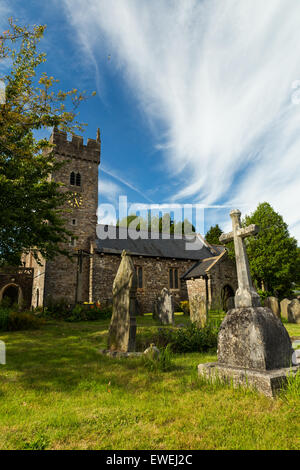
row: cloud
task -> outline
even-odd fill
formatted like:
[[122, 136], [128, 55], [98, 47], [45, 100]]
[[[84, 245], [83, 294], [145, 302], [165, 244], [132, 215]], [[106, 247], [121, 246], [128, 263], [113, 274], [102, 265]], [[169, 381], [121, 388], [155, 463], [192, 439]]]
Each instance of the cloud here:
[[300, 174], [299, 156], [300, 152], [300, 105], [295, 105], [293, 83], [300, 78], [300, 64], [298, 57], [300, 4], [299, 0], [221, 0], [186, 0], [182, 2], [171, 0], [114, 0], [113, 4], [105, 0], [92, 1], [64, 0], [67, 15], [77, 31], [81, 42], [96, 62], [103, 44], [111, 51], [110, 66], [114, 65], [122, 74], [150, 123], [160, 132], [160, 137], [155, 143], [164, 155], [170, 178], [177, 178], [179, 190], [169, 195], [173, 201], [191, 200], [207, 204], [224, 203], [251, 210], [260, 202], [269, 201], [276, 211], [280, 212], [290, 227], [291, 233], [300, 240], [299, 190]]
[[122, 190], [121, 187], [113, 182], [106, 179], [102, 177], [99, 182], [98, 189], [100, 200], [106, 199], [108, 201], [115, 204], [117, 201], [118, 196], [122, 194]]
[[4, 29], [7, 30], [8, 28], [8, 19], [11, 15], [12, 13], [12, 9], [8, 1], [4, 0], [0, 0], [0, 33], [2, 33]]
[[[2, 32], [7, 31], [9, 27], [8, 18], [13, 15], [12, 14], [12, 10], [11, 6], [8, 2], [4, 0], [0, 0], [0, 34], [1, 36]], [[1, 59], [0, 62], [0, 78], [4, 76], [9, 70], [11, 66], [12, 62], [10, 59]]]
[[150, 203], [153, 202], [152, 200], [148, 198], [145, 194], [145, 192], [143, 192], [138, 188], [131, 183], [126, 179], [115, 172], [102, 166], [101, 169], [104, 173], [112, 177], [121, 183], [126, 186], [133, 191], [137, 193]]

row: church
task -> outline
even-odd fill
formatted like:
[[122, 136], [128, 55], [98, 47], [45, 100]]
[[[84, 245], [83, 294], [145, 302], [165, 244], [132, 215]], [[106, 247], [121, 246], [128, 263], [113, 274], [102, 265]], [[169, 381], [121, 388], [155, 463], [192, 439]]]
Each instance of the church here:
[[[105, 225], [97, 225], [98, 189], [98, 168], [100, 164], [101, 144], [99, 131], [96, 139], [88, 139], [85, 146], [82, 137], [74, 135], [70, 141], [65, 132], [54, 129], [49, 142], [54, 145], [56, 158], [65, 163], [51, 175], [52, 179], [63, 184], [64, 189], [72, 192], [72, 196], [62, 209], [67, 228], [75, 235], [70, 237], [67, 247], [71, 255], [71, 260], [59, 255], [53, 260], [43, 261], [40, 266], [31, 254], [24, 256], [23, 267], [17, 272], [0, 274], [0, 301], [8, 295], [14, 296], [19, 303], [23, 300], [26, 306], [39, 307], [46, 306], [51, 301], [63, 300], [71, 305], [81, 302], [99, 302], [103, 304], [111, 302], [113, 282], [121, 260], [121, 254], [124, 249], [131, 255], [137, 274], [137, 300], [140, 313], [152, 312], [153, 302], [165, 286], [172, 292], [176, 304], [195, 295], [200, 294], [210, 307], [217, 305], [226, 308], [228, 299], [233, 296], [237, 286], [237, 280], [235, 264], [228, 256], [225, 247], [218, 245], [209, 245], [199, 234], [193, 235], [199, 245], [199, 249], [189, 249], [189, 236], [176, 237], [172, 235], [167, 239], [160, 234], [153, 238], [144, 233], [138, 238], [125, 227], [118, 228]], [[107, 236], [97, 237], [98, 229]], [[114, 231], [115, 237], [109, 236]]]

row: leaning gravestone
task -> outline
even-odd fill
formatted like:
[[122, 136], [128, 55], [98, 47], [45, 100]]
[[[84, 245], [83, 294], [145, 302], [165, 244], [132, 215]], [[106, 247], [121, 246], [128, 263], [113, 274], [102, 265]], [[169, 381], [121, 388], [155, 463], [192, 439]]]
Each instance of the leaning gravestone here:
[[174, 306], [173, 297], [167, 288], [163, 288], [160, 295], [154, 303], [153, 308], [153, 318], [158, 320], [165, 325], [170, 324], [174, 324]]
[[300, 324], [300, 301], [297, 299], [293, 299], [288, 306], [288, 321], [291, 323], [295, 323]]
[[287, 375], [296, 373], [299, 367], [291, 367], [293, 350], [289, 336], [281, 321], [272, 312], [269, 308], [261, 307], [260, 298], [252, 284], [248, 260], [245, 245], [243, 239], [250, 235], [257, 235], [258, 227], [254, 225], [242, 228], [240, 218], [241, 214], [239, 210], [233, 210], [230, 214], [232, 221], [233, 232], [220, 236], [221, 243], [227, 243], [233, 240], [235, 249], [238, 284], [238, 289], [235, 296], [235, 308], [229, 310], [221, 325], [218, 337], [218, 363], [199, 364], [198, 369], [199, 374], [247, 386], [254, 387], [266, 395], [272, 397], [283, 386], [287, 379]]
[[190, 305], [190, 318], [191, 322], [196, 324], [201, 328], [205, 326], [207, 319], [207, 307], [206, 302], [200, 294], [195, 294], [197, 295], [192, 296], [189, 301]]
[[287, 320], [288, 320], [288, 305], [292, 302], [288, 299], [283, 299], [280, 303], [280, 307], [281, 317]]
[[270, 309], [276, 317], [280, 319], [280, 311], [279, 302], [277, 298], [272, 296], [270, 297], [268, 297], [265, 299], [264, 306]]
[[132, 261], [129, 255], [124, 250], [122, 253], [122, 259], [113, 284], [113, 309], [108, 338], [108, 347], [110, 351], [130, 352], [135, 350], [136, 326], [136, 314], [135, 310], [136, 304], [136, 295], [137, 287], [136, 272]]

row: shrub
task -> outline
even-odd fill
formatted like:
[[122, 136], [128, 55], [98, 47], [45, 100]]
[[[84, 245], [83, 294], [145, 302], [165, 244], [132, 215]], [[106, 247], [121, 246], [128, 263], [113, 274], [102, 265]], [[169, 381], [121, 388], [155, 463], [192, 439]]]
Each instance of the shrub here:
[[31, 329], [37, 329], [41, 327], [45, 322], [45, 320], [29, 312], [15, 312], [13, 311], [9, 313], [6, 329], [8, 331], [15, 331]]
[[51, 318], [64, 320], [65, 319], [71, 314], [72, 308], [70, 304], [68, 304], [64, 298], [59, 299], [54, 301], [51, 297], [47, 299], [47, 304], [44, 313], [45, 316], [50, 316]]
[[0, 331], [6, 331], [7, 329], [9, 313], [9, 308], [7, 308], [1, 305], [0, 308]]
[[109, 306], [102, 307], [100, 311], [101, 311], [101, 319], [110, 319], [112, 315], [112, 305], [107, 305]]
[[266, 298], [272, 296], [272, 293], [268, 291], [263, 291], [259, 289], [257, 289], [257, 291], [259, 295], [262, 302], [262, 305], [264, 305], [264, 302]]
[[180, 304], [181, 311], [183, 311], [184, 315], [189, 315], [190, 313], [189, 301], [181, 301]]
[[71, 322], [88, 321], [92, 321], [111, 318], [112, 312], [112, 306], [103, 307], [95, 305], [83, 305], [77, 304], [72, 310], [70, 314], [65, 318], [66, 321]]
[[65, 299], [61, 299], [57, 301], [49, 300], [47, 306], [47, 307], [44, 313], [45, 316], [48, 317], [69, 322], [92, 321], [111, 318], [112, 312], [112, 306], [104, 306], [102, 308], [100, 302], [95, 303], [87, 303], [72, 305], [68, 304]]
[[1, 305], [0, 308], [0, 331], [14, 331], [30, 329], [36, 329], [40, 327], [44, 323], [44, 319], [30, 312], [20, 312], [15, 310], [11, 308], [6, 308]]
[[170, 345], [165, 346], [167, 347], [161, 349], [158, 357], [147, 355], [143, 355], [142, 357], [142, 361], [143, 365], [149, 370], [152, 371], [161, 371], [163, 372], [171, 370], [173, 367], [172, 360], [172, 356], [171, 349]]
[[216, 349], [217, 345], [217, 338], [218, 332], [217, 328], [212, 327], [208, 325], [202, 328], [198, 328], [193, 322], [191, 325], [186, 328], [182, 328], [175, 330], [174, 335], [171, 342], [171, 348], [173, 352], [181, 353], [190, 352], [203, 352], [207, 351], [211, 349]]
[[143, 333], [137, 335], [136, 342], [136, 346], [138, 350], [145, 350], [152, 342], [160, 349], [169, 346], [172, 352], [176, 353], [197, 352], [204, 352], [210, 350], [216, 350], [217, 346], [217, 340], [218, 330], [215, 326], [208, 325], [202, 328], [198, 328], [195, 324], [192, 324], [186, 328], [177, 328], [161, 327], [157, 328], [155, 332], [149, 330], [143, 331]]

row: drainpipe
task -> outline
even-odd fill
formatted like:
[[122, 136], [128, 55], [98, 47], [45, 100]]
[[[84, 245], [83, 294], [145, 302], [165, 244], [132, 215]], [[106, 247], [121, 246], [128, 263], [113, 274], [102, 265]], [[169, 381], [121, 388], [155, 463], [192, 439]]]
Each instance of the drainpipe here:
[[209, 300], [208, 283], [208, 277], [206, 274], [204, 277], [205, 281], [205, 285], [206, 299], [206, 322], [208, 322], [208, 314]]

